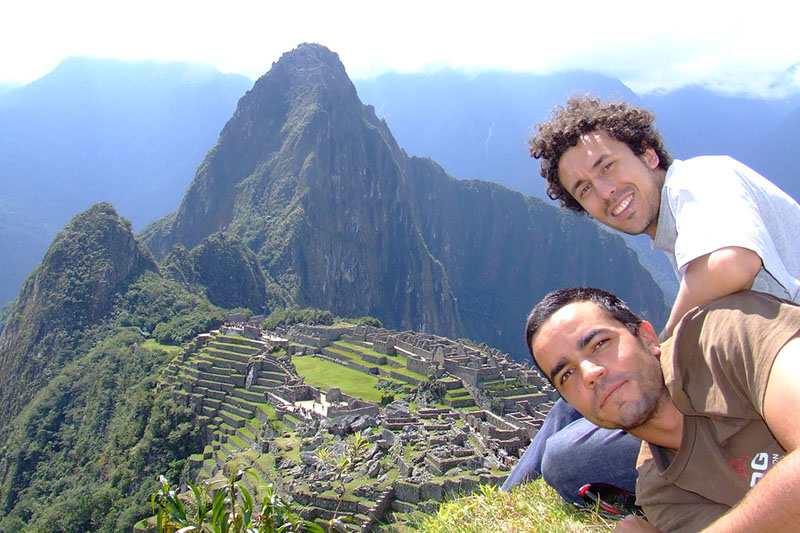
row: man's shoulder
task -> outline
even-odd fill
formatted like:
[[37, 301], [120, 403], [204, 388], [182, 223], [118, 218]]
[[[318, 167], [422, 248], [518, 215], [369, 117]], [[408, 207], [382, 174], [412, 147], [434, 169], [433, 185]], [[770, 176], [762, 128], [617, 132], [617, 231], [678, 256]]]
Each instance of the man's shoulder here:
[[785, 343], [800, 332], [800, 308], [795, 304], [768, 294], [752, 291], [742, 291], [721, 298], [687, 312], [676, 327], [672, 337], [661, 346], [667, 356], [663, 361], [665, 382], [674, 400], [685, 413], [724, 414], [728, 416], [752, 417], [752, 409], [760, 411], [762, 398], [773, 360]]
[[[761, 325], [776, 325], [774, 320], [781, 317], [794, 327], [800, 312], [796, 303], [766, 293], [749, 290], [743, 290], [708, 302], [687, 312], [677, 325], [672, 339], [678, 349], [678, 340], [684, 345], [707, 342], [718, 342], [723, 339], [736, 337], [735, 330], [744, 326], [748, 326], [758, 333]], [[744, 339], [738, 338], [739, 343]]]
[[744, 290], [715, 299], [706, 303], [691, 311], [683, 318], [687, 320], [705, 319], [706, 315], [710, 315], [731, 313], [749, 315], [754, 315], [758, 317], [770, 316], [774, 319], [777, 315], [777, 311], [786, 305], [790, 309], [798, 309], [798, 304], [771, 294], [750, 290]]
[[683, 160], [674, 160], [667, 172], [665, 184], [670, 187], [685, 186], [695, 187], [701, 184], [723, 179], [728, 180], [731, 175], [740, 175], [744, 169], [751, 170], [738, 161], [727, 155], [715, 156], [699, 156]]

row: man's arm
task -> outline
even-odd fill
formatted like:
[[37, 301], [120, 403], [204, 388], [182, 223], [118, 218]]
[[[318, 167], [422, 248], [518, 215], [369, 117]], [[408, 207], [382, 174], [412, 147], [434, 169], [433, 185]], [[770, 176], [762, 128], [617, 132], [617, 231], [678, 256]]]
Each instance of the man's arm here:
[[797, 494], [797, 488], [800, 484], [800, 420], [800, 389], [796, 386], [800, 379], [800, 338], [795, 338], [784, 346], [773, 363], [764, 398], [764, 419], [773, 434], [784, 449], [788, 452], [756, 485], [736, 506], [704, 531], [711, 532], [796, 531], [800, 522], [800, 499]]
[[667, 323], [658, 340], [662, 341], [671, 336], [674, 328], [686, 312], [693, 308], [720, 297], [750, 288], [762, 265], [761, 258], [754, 251], [741, 247], [725, 247], [697, 258], [690, 262], [687, 267]]

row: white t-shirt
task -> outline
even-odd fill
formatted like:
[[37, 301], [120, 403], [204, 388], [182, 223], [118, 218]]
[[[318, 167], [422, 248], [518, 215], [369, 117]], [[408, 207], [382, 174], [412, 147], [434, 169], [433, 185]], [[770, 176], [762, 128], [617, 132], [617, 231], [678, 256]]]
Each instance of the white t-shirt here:
[[683, 161], [675, 160], [668, 170], [662, 191], [660, 213], [653, 247], [664, 250], [681, 279], [689, 262], [721, 248], [735, 246], [748, 249], [758, 254], [762, 260], [762, 268], [754, 281], [753, 290], [770, 293], [779, 297], [800, 302], [800, 207], [793, 199], [764, 177], [743, 164], [727, 156], [702, 156]]

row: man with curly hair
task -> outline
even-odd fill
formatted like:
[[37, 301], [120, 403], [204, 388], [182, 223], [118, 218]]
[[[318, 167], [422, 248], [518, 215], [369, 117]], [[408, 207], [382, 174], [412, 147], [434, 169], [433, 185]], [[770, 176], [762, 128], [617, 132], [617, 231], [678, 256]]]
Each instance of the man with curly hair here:
[[753, 170], [728, 157], [698, 157], [683, 161], [672, 161], [654, 124], [653, 113], [626, 104], [585, 98], [569, 98], [565, 107], [557, 108], [552, 120], [540, 124], [530, 142], [530, 156], [541, 160], [541, 174], [547, 181], [547, 194], [567, 209], [588, 215], [609, 227], [631, 235], [648, 234], [653, 240], [653, 246], [664, 250], [681, 278], [680, 288], [661, 339], [668, 337], [677, 321], [691, 308], [719, 297], [750, 288], [792, 300], [800, 298], [800, 259], [793, 233], [800, 219], [800, 208], [794, 200]]
[[[539, 124], [529, 143], [531, 156], [541, 160], [541, 174], [547, 181], [547, 194], [567, 209], [587, 215], [609, 227], [628, 234], [649, 234], [655, 247], [664, 250], [680, 278], [680, 287], [668, 320], [658, 339], [665, 340], [686, 311], [715, 299], [748, 288], [791, 300], [800, 301], [800, 255], [792, 232], [800, 226], [800, 207], [794, 200], [758, 173], [727, 156], [706, 156], [673, 161], [654, 125], [654, 114], [622, 102], [605, 102], [589, 97], [575, 97], [555, 109], [551, 120]], [[577, 488], [587, 481], [608, 483], [631, 491], [636, 480], [635, 461], [639, 441], [623, 432], [597, 428], [560, 400], [521, 461], [506, 481], [505, 489], [541, 473], [567, 500], [578, 501]], [[585, 479], [590, 470], [598, 479]]]

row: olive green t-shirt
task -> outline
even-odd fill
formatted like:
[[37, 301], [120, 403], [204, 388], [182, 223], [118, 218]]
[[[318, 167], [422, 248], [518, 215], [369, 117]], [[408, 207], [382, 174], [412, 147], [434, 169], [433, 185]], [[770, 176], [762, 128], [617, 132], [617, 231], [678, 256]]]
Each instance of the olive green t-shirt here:
[[800, 331], [800, 307], [763, 293], [743, 291], [690, 311], [678, 325], [672, 338], [662, 345], [661, 363], [667, 387], [676, 405], [685, 416], [681, 445], [677, 453], [643, 442], [638, 463], [637, 500], [652, 525], [665, 532], [678, 531], [696, 532], [710, 524], [734, 506], [785, 453], [763, 420], [763, 401], [773, 362], [780, 349]]

